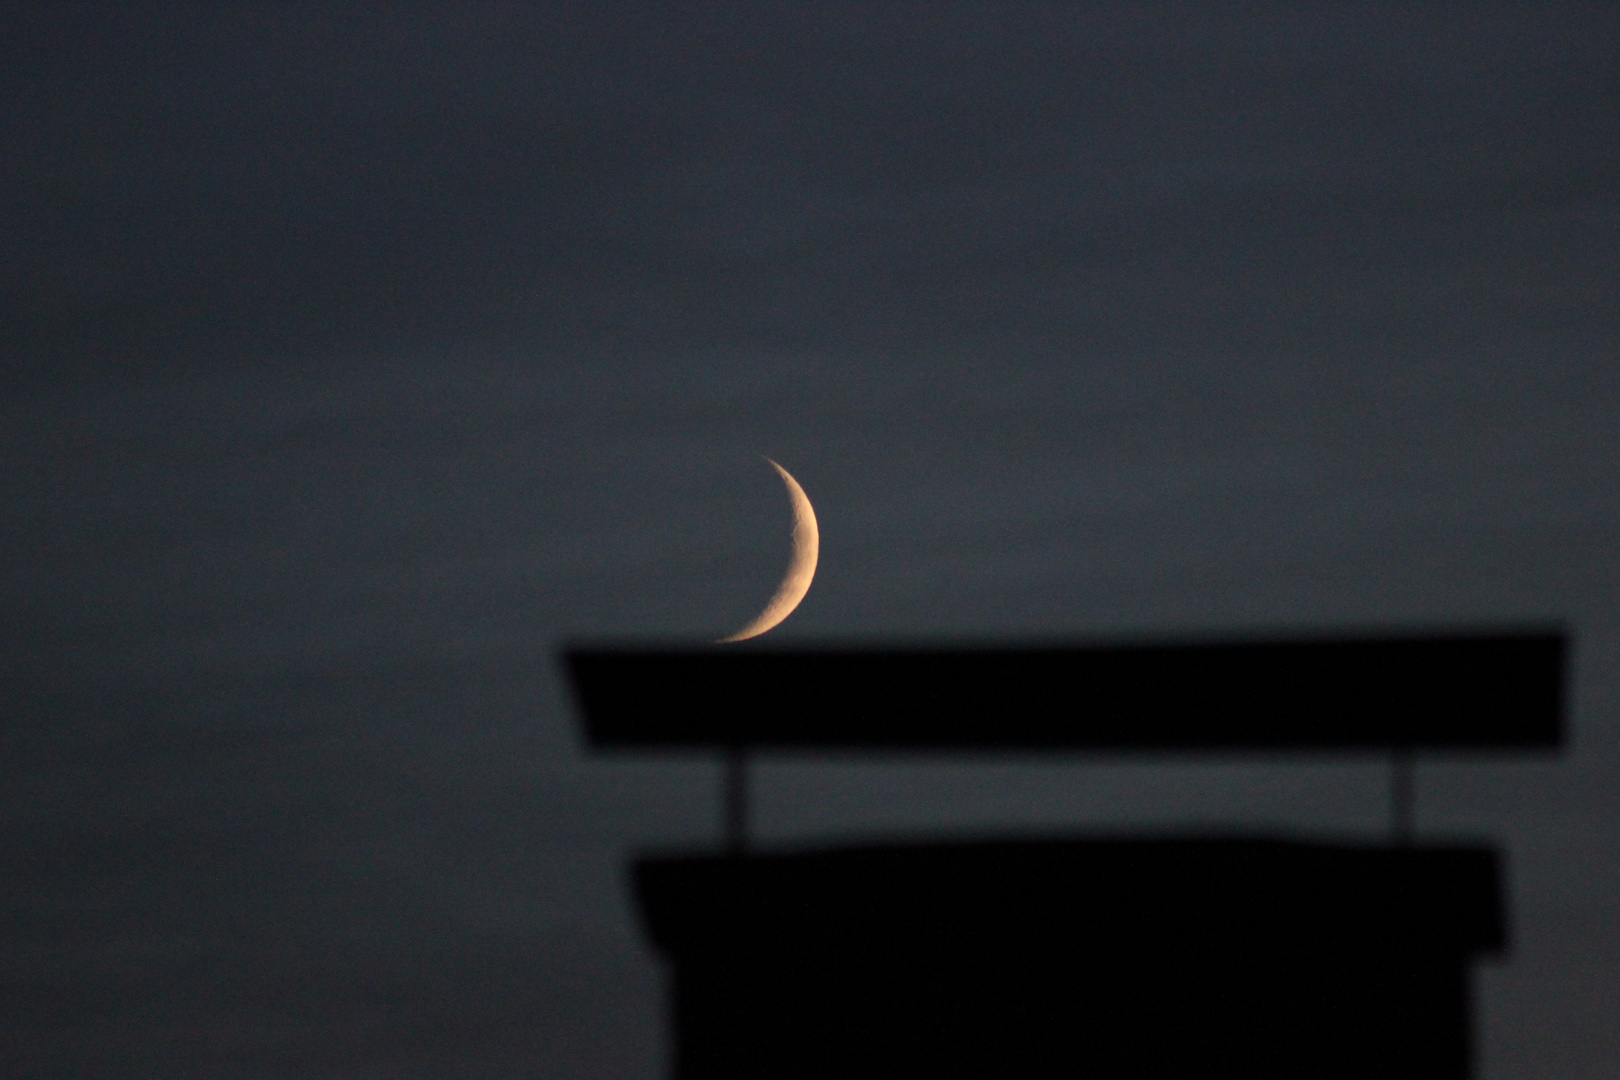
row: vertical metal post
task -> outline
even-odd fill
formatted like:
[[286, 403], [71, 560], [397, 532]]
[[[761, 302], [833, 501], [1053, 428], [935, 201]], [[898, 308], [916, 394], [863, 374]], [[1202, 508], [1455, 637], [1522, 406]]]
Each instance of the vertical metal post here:
[[1392, 751], [1391, 768], [1391, 842], [1399, 846], [1411, 846], [1415, 841], [1415, 797], [1413, 753], [1411, 747], [1397, 747]]
[[745, 853], [747, 844], [747, 766], [746, 753], [741, 745], [732, 745], [725, 752], [723, 766], [723, 832], [725, 849], [728, 855], [739, 856]]

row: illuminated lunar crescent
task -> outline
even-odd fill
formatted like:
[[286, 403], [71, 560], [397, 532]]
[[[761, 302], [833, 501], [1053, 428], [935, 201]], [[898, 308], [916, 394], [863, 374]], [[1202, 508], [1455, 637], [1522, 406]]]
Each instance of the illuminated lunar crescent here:
[[803, 490], [793, 477], [775, 461], [767, 459], [780, 475], [787, 489], [793, 508], [792, 554], [789, 566], [783, 580], [765, 608], [754, 620], [733, 635], [720, 639], [718, 643], [729, 643], [756, 637], [772, 629], [790, 615], [808, 592], [816, 569], [819, 551], [819, 532], [813, 508]]

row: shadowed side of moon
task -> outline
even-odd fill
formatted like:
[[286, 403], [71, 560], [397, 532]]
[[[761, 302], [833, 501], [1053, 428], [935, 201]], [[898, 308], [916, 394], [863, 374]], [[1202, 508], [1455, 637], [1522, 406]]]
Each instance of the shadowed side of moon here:
[[777, 590], [761, 613], [743, 628], [730, 636], [718, 639], [718, 643], [736, 642], [759, 636], [775, 627], [790, 615], [809, 590], [816, 568], [819, 552], [819, 532], [813, 508], [800, 485], [781, 465], [770, 459], [765, 459], [777, 470], [787, 489], [793, 507], [792, 554], [787, 571]]

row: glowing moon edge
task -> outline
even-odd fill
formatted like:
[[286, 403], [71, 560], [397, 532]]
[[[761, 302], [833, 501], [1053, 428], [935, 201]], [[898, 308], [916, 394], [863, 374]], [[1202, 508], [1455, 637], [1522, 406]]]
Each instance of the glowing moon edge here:
[[794, 513], [792, 536], [792, 556], [784, 577], [773, 596], [758, 616], [736, 633], [717, 640], [720, 644], [742, 641], [761, 635], [774, 628], [790, 615], [808, 592], [816, 569], [819, 553], [819, 529], [812, 505], [798, 482], [776, 461], [766, 458], [779, 474], [787, 489]]

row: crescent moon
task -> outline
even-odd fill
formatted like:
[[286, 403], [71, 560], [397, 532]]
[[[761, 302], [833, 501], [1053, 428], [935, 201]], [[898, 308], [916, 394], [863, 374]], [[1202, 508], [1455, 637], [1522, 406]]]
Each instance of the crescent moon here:
[[751, 622], [733, 635], [719, 639], [717, 643], [737, 642], [761, 635], [778, 625], [791, 614], [808, 592], [816, 569], [819, 552], [819, 532], [816, 518], [811, 504], [800, 485], [779, 463], [767, 458], [783, 480], [793, 507], [792, 554], [787, 571], [780, 585], [762, 612]]

